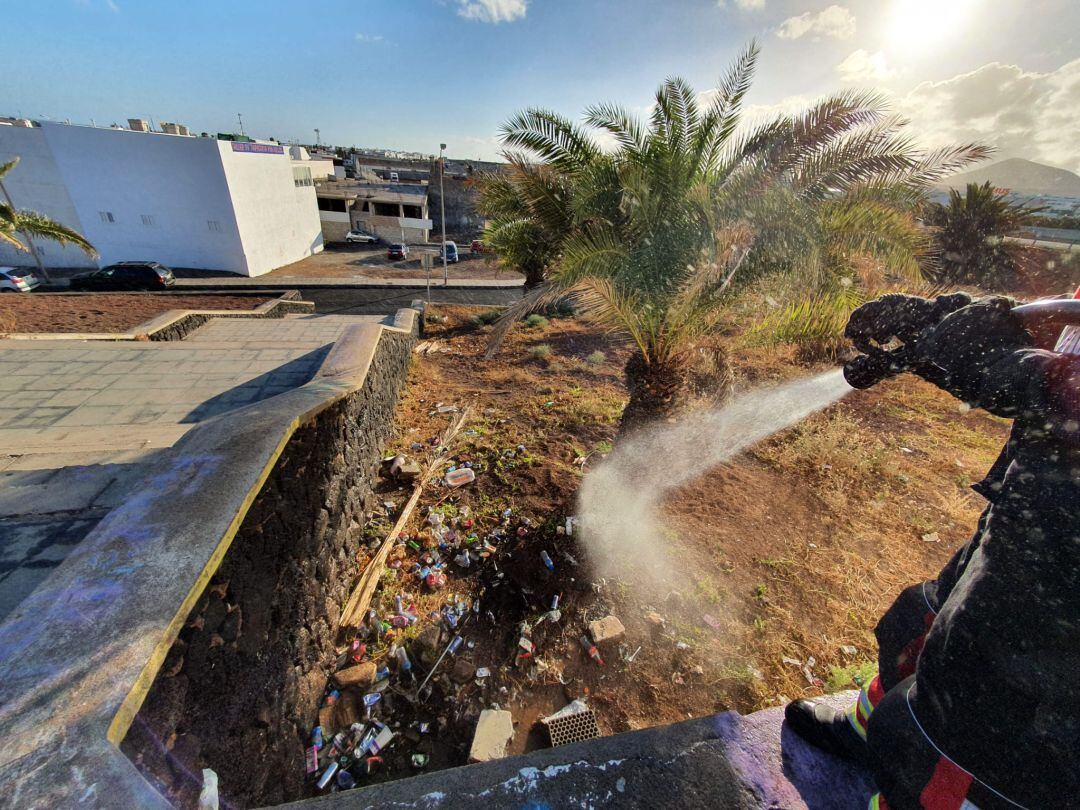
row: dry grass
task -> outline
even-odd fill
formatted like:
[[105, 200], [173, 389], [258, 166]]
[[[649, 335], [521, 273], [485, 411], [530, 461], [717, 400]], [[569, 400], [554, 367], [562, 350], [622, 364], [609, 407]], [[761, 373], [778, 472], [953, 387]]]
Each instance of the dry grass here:
[[[867, 672], [875, 660], [874, 623], [903, 587], [933, 575], [973, 530], [982, 502], [966, 488], [987, 470], [1006, 435], [1006, 423], [978, 412], [962, 412], [953, 398], [911, 377], [850, 395], [842, 403], [757, 446], [753, 451], [681, 488], [664, 503], [664, 542], [670, 545], [675, 572], [666, 593], [646, 593], [621, 582], [603, 581], [567, 599], [561, 638], [548, 638], [540, 655], [550, 669], [535, 687], [516, 679], [510, 709], [525, 723], [552, 688], [581, 694], [586, 688], [605, 732], [613, 732], [679, 720], [729, 708], [748, 711], [799, 695], [848, 686]], [[476, 415], [462, 439], [461, 455], [478, 466], [478, 480], [460, 498], [485, 525], [507, 506], [541, 524], [566, 514], [585, 469], [610, 449], [625, 396], [621, 373], [628, 351], [580, 321], [563, 317], [515, 331], [495, 361], [481, 360], [489, 327], [473, 320], [479, 311], [461, 307], [438, 307], [445, 319], [432, 329], [445, 350], [416, 358], [401, 414], [397, 449], [435, 434], [441, 419], [429, 415], [436, 400], [471, 406]], [[818, 371], [799, 362], [796, 347], [736, 344], [731, 358], [739, 388], [778, 382]], [[627, 653], [642, 646], [632, 665], [616, 656], [601, 673], [580, 655], [576, 642], [584, 621], [611, 610], [627, 627]], [[654, 609], [667, 619], [663, 630], [650, 629], [643, 616]], [[814, 656], [813, 684], [786, 657], [804, 662]], [[422, 615], [446, 597], [433, 594], [418, 603]], [[544, 363], [530, 358], [536, 346], [554, 349]], [[737, 335], [754, 312], [749, 308], [730, 328]], [[467, 593], [468, 581], [452, 577], [451, 590]], [[508, 459], [502, 452], [520, 445], [525, 449]], [[940, 542], [922, 540], [935, 532]]]

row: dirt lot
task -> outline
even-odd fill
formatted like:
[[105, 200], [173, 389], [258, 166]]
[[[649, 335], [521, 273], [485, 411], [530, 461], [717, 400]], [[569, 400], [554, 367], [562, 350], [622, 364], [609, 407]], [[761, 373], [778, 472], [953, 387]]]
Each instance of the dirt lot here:
[[[449, 603], [480, 599], [462, 632], [468, 645], [434, 677], [435, 690], [421, 713], [394, 714], [401, 726], [431, 720], [438, 736], [421, 742], [432, 768], [464, 763], [478, 712], [494, 703], [513, 712], [516, 728], [511, 754], [548, 744], [538, 719], [577, 697], [587, 698], [605, 735], [732, 709], [747, 712], [801, 695], [850, 687], [875, 666], [874, 623], [902, 587], [932, 575], [972, 531], [983, 503], [967, 487], [987, 470], [1006, 435], [1006, 423], [976, 411], [963, 412], [952, 398], [915, 379], [899, 379], [856, 394], [690, 483], [665, 501], [661, 537], [673, 572], [662, 578], [597, 579], [584, 549], [556, 529], [576, 510], [574, 499], [584, 471], [609, 452], [625, 396], [621, 372], [627, 351], [580, 321], [568, 318], [517, 330], [494, 362], [480, 358], [489, 328], [478, 323], [476, 310], [439, 306], [424, 352], [417, 353], [399, 416], [398, 441], [387, 451], [426, 457], [452, 416], [436, 412], [439, 404], [469, 407], [472, 415], [453, 447], [456, 464], [472, 464], [477, 481], [458, 490], [429, 486], [407, 530], [420, 552], [403, 543], [391, 551], [391, 565], [374, 606], [382, 617], [392, 617], [398, 594], [421, 620], [367, 647], [380, 666], [391, 641], [413, 645]], [[458, 550], [443, 548], [448, 585], [432, 592], [418, 581], [414, 567], [439, 549], [424, 515], [439, 511], [445, 524], [496, 548], [491, 557], [464, 568], [450, 560]], [[742, 386], [809, 375], [788, 350], [741, 348], [735, 356]], [[615, 614], [627, 628], [625, 640], [602, 648], [603, 667], [587, 657], [579, 641], [589, 621]], [[374, 780], [408, 775], [409, 742]], [[410, 490], [388, 483], [383, 494], [390, 512], [402, 506]], [[374, 542], [389, 529], [390, 517], [367, 528]], [[489, 667], [490, 677], [473, 678], [474, 667]], [[521, 636], [536, 647], [522, 658]], [[554, 571], [541, 562], [541, 550], [552, 559]], [[556, 595], [561, 616], [549, 614]]]
[[102, 333], [125, 332], [169, 310], [183, 309], [245, 311], [253, 309], [271, 299], [267, 297], [226, 295], [142, 294], [75, 295], [31, 293], [0, 296], [0, 332], [45, 333]]
[[[277, 269], [268, 274], [263, 278], [285, 277], [314, 279], [319, 278], [363, 278], [426, 279], [426, 272], [421, 265], [420, 252], [424, 250], [438, 251], [437, 245], [433, 244], [425, 248], [412, 246], [409, 260], [392, 262], [387, 259], [385, 245], [379, 247], [359, 246], [330, 246], [322, 252]], [[458, 279], [514, 279], [522, 276], [481, 257], [472, 257], [465, 251], [460, 262], [448, 265], [448, 277]], [[432, 272], [432, 279], [442, 279], [442, 265], [436, 256]]]

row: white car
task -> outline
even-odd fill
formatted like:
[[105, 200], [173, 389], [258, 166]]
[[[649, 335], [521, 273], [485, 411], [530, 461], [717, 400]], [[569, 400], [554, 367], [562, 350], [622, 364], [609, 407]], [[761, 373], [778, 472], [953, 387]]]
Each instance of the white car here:
[[0, 292], [29, 292], [41, 285], [40, 280], [31, 272], [9, 267], [0, 267]]
[[379, 240], [375, 236], [358, 231], [349, 231], [345, 237], [345, 242], [351, 244], [374, 244]]

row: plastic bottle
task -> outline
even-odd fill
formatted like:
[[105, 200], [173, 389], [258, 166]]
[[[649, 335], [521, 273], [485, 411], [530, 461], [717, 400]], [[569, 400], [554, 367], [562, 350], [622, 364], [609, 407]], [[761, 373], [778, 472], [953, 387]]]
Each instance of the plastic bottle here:
[[580, 642], [582, 646], [586, 651], [589, 657], [596, 661], [599, 665], [603, 666], [604, 662], [596, 646], [591, 642], [587, 636], [581, 635]]
[[395, 652], [396, 657], [402, 672], [405, 673], [411, 673], [412, 665], [410, 660], [404, 647], [398, 646]]
[[324, 745], [323, 730], [321, 726], [316, 726], [313, 730], [311, 738], [313, 747], [317, 750], [321, 749]]
[[554, 571], [554, 564], [551, 558], [548, 553], [544, 549], [540, 553], [540, 557], [546, 568], [551, 571]]
[[348, 790], [353, 788], [356, 784], [355, 779], [349, 771], [345, 770], [340, 770], [337, 774], [337, 785], [340, 790]]
[[336, 761], [332, 761], [323, 773], [317, 783], [318, 789], [323, 790], [328, 786], [338, 770], [339, 766]]

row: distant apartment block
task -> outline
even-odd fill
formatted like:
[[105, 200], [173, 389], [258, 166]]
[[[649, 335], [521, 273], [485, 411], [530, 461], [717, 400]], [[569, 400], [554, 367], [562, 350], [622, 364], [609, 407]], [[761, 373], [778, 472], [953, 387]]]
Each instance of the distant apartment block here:
[[[0, 163], [19, 156], [20, 163], [4, 180], [17, 207], [39, 211], [83, 233], [99, 251], [101, 257], [96, 261], [77, 250], [48, 242], [38, 242], [43, 261], [50, 267], [93, 267], [126, 260], [156, 260], [173, 267], [221, 270], [254, 277], [323, 250], [323, 241], [311, 166], [326, 167], [293, 158], [288, 149], [274, 142], [186, 136], [183, 125], [167, 125], [175, 134], [143, 131], [145, 122], [133, 121], [133, 129], [88, 127], [49, 122], [26, 122], [0, 126]], [[0, 245], [0, 264], [29, 266], [31, 256]]]
[[423, 243], [428, 241], [432, 224], [428, 209], [428, 186], [417, 185], [352, 181], [321, 183], [317, 185], [318, 207], [325, 241], [331, 242], [343, 240], [347, 231], [356, 230], [368, 233], [389, 242]]

